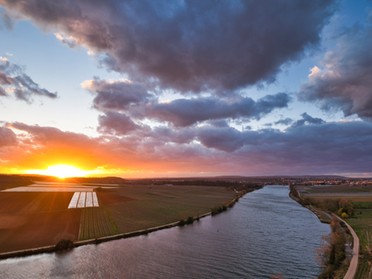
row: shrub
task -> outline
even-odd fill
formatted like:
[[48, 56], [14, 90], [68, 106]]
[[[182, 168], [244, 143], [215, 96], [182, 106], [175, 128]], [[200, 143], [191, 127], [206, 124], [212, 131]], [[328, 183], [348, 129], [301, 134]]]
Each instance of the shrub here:
[[213, 216], [227, 210], [227, 209], [226, 205], [222, 205], [224, 206], [216, 207], [211, 209], [211, 215]]
[[332, 219], [330, 226], [331, 226], [331, 232], [330, 236], [326, 239], [328, 244], [323, 247], [321, 252], [322, 252], [321, 256], [322, 264], [324, 265], [324, 269], [318, 278], [324, 279], [327, 278], [333, 278], [332, 276], [335, 272], [343, 263], [346, 257], [345, 247], [346, 241], [345, 233], [340, 223], [337, 219]]
[[71, 248], [74, 248], [74, 244], [73, 241], [72, 241], [68, 239], [64, 239], [60, 240], [56, 245], [55, 248], [57, 252], [73, 249]]
[[194, 222], [194, 218], [190, 216], [186, 219], [183, 219], [178, 222], [178, 226], [184, 226], [190, 224], [192, 224]]
[[349, 217], [349, 216], [346, 212], [342, 212], [341, 217], [342, 218], [344, 219]]

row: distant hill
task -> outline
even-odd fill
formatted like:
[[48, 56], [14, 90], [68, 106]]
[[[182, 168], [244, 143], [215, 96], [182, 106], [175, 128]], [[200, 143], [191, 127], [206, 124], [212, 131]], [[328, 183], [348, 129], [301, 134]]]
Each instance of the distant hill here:
[[100, 184], [123, 184], [127, 182], [127, 180], [119, 177], [79, 177], [67, 178], [62, 180], [58, 178], [52, 176], [34, 175], [14, 175], [0, 174], [0, 190], [20, 186], [24, 186], [32, 184], [36, 181], [49, 182], [60, 182], [62, 181], [68, 183], [86, 183], [95, 184], [93, 183]]
[[123, 184], [127, 182], [128, 180], [118, 177], [77, 177], [75, 178], [69, 178], [65, 179], [66, 182], [85, 183], [90, 183], [95, 184], [93, 183], [102, 184]]
[[33, 183], [33, 180], [28, 177], [19, 175], [12, 175], [0, 174], [0, 190], [2, 190], [14, 187], [25, 186], [29, 185]]

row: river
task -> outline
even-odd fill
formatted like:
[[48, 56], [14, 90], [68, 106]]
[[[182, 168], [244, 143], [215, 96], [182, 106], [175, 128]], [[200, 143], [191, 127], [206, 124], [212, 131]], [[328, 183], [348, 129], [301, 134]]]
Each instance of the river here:
[[315, 215], [288, 197], [288, 186], [267, 186], [246, 195], [231, 209], [216, 216], [204, 218], [194, 224], [181, 228], [177, 227], [155, 232], [148, 235], [112, 241], [95, 245], [82, 246], [64, 254], [44, 254], [0, 261], [0, 278], [161, 278], [269, 278], [273, 275], [281, 274], [284, 278], [316, 278], [321, 271], [316, 256], [316, 251], [322, 243], [322, 236], [329, 233], [329, 226], [319, 222]]

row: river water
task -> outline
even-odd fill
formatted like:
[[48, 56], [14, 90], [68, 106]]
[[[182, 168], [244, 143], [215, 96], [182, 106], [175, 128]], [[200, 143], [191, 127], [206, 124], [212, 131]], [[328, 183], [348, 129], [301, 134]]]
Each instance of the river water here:
[[322, 236], [329, 233], [329, 226], [320, 223], [314, 215], [288, 197], [288, 187], [280, 186], [267, 186], [261, 189], [246, 195], [231, 209], [226, 212], [213, 217], [207, 217], [191, 225], [181, 228], [172, 228], [133, 238], [117, 240], [96, 245], [83, 246], [63, 254], [44, 254], [0, 261], [0, 278], [173, 278], [269, 278], [273, 275], [281, 274], [285, 278], [316, 278], [321, 271], [316, 256], [316, 251], [322, 243]]

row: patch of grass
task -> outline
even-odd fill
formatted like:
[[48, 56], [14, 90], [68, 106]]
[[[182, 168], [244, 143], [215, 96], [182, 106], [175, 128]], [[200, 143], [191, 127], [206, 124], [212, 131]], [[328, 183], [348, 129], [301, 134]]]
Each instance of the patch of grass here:
[[353, 202], [354, 208], [357, 209], [372, 209], [372, 202], [362, 202], [358, 201], [360, 202]]

